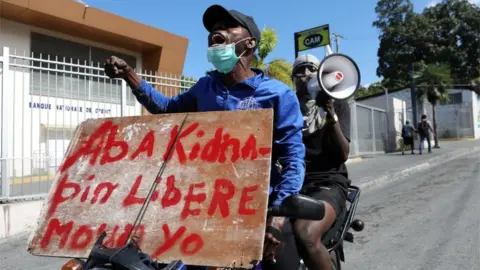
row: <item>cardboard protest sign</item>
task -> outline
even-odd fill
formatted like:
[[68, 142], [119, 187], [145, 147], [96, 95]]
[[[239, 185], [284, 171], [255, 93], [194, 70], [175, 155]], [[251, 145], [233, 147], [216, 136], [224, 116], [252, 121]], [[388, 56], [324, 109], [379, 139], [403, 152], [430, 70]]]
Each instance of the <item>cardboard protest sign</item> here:
[[108, 233], [104, 243], [109, 247], [122, 246], [133, 233], [138, 237], [143, 251], [162, 261], [181, 259], [185, 264], [224, 267], [249, 267], [262, 256], [271, 161], [273, 110], [250, 111], [218, 112], [159, 115], [135, 117], [95, 119], [84, 121], [77, 129], [40, 215], [38, 224], [29, 241], [29, 252], [35, 255], [67, 257], [86, 257], [97, 238], [104, 231]]

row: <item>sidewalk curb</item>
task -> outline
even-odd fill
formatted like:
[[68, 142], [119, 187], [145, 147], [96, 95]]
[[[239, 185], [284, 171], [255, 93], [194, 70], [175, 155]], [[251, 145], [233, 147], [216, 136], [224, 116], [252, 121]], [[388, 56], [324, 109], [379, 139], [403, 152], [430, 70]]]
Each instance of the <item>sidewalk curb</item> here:
[[382, 186], [389, 183], [399, 180], [403, 179], [408, 176], [413, 174], [427, 169], [433, 167], [443, 164], [452, 160], [469, 154], [473, 152], [480, 151], [480, 147], [474, 147], [472, 148], [462, 149], [440, 155], [429, 159], [417, 165], [410, 167], [404, 169], [399, 171], [393, 172], [388, 172], [377, 177], [373, 179], [369, 177], [364, 177], [357, 180], [362, 183], [356, 185], [361, 189], [369, 189]]
[[344, 163], [346, 164], [350, 164], [359, 162], [363, 160], [363, 157], [353, 157], [355, 158], [350, 158]]
[[478, 139], [476, 138], [439, 138], [439, 141], [442, 142], [451, 142], [468, 141], [475, 141]]

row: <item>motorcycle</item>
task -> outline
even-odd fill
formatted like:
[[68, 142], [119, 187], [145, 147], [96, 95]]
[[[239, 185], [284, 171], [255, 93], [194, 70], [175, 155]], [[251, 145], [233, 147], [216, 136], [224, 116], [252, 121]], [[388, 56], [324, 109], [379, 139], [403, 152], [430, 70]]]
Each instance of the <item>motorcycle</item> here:
[[[361, 232], [364, 228], [364, 222], [359, 219], [354, 219], [360, 196], [360, 188], [354, 186], [350, 186], [347, 198], [347, 202], [348, 206], [347, 210], [343, 211], [332, 227], [322, 238], [323, 243], [329, 251], [332, 264], [332, 270], [341, 270], [341, 263], [346, 261], [343, 248], [344, 241], [352, 243], [354, 242], [354, 236], [350, 229], [352, 229], [356, 232]], [[301, 262], [299, 270], [306, 270], [306, 268], [302, 261]]]
[[[108, 248], [102, 245], [107, 233], [103, 232], [96, 241], [86, 261], [77, 258], [69, 261], [63, 265], [62, 270], [150, 270], [154, 269], [171, 270], [181, 270], [186, 267], [181, 260], [172, 261], [168, 264], [159, 263], [153, 260], [149, 255], [142, 252], [135, 239], [131, 239], [127, 244], [119, 248]], [[298, 194], [289, 197], [284, 200], [280, 206], [273, 206], [268, 208], [267, 214], [271, 216], [279, 216], [300, 219], [315, 220], [319, 220], [323, 219], [325, 212], [324, 203], [304, 195]]]
[[[344, 241], [352, 243], [354, 242], [354, 236], [350, 229], [360, 233], [364, 228], [364, 222], [358, 219], [354, 219], [360, 196], [360, 188], [354, 186], [350, 186], [347, 198], [347, 209], [341, 213], [339, 217], [326, 234], [322, 237], [322, 241], [330, 254], [332, 270], [341, 270], [341, 263], [346, 261], [343, 248]], [[300, 260], [298, 270], [307, 270], [307, 268], [302, 260]], [[255, 270], [261, 270], [261, 266], [258, 265]]]

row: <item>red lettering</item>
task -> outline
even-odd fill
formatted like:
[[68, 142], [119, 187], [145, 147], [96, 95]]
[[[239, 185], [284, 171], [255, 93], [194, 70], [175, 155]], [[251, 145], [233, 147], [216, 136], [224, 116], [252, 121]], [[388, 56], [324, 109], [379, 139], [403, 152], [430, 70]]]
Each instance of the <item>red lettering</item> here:
[[176, 187], [175, 186], [175, 177], [172, 175], [167, 177], [166, 186], [167, 188], [164, 195], [161, 200], [161, 204], [163, 208], [164, 208], [175, 205], [179, 203], [181, 199], [181, 194], [180, 190]]
[[142, 242], [145, 237], [145, 227], [142, 223], [140, 226], [139, 224], [137, 231], [135, 231], [135, 233], [134, 237], [136, 240], [139, 246], [141, 246]]
[[118, 240], [116, 243], [117, 236], [116, 238], [119, 228], [119, 226], [117, 225], [115, 225], [112, 231], [107, 234], [107, 237], [103, 244], [108, 247], [111, 248], [117, 247], [118, 245]]
[[140, 144], [138, 148], [130, 158], [132, 160], [133, 160], [138, 157], [141, 153], [145, 152], [147, 153], [147, 157], [151, 157], [153, 155], [153, 151], [155, 142], [155, 134], [153, 130], [150, 130], [145, 136]]
[[[228, 217], [229, 215], [229, 208], [228, 201], [234, 196], [235, 192], [235, 187], [231, 181], [227, 179], [216, 179], [214, 186], [214, 191], [211, 203], [208, 210], [208, 215], [213, 216], [218, 206], [220, 208], [220, 212], [223, 218]], [[222, 191], [225, 190], [225, 192]]]
[[229, 134], [225, 134], [223, 137], [223, 141], [221, 149], [221, 153], [219, 157], [219, 162], [224, 163], [226, 160], [226, 152], [231, 145], [232, 149], [231, 162], [234, 163], [240, 158], [240, 140], [236, 138], [231, 138]]
[[200, 153], [201, 148], [200, 144], [198, 143], [199, 142], [195, 143], [189, 155], [189, 160], [194, 160], [198, 157], [199, 151]]
[[106, 226], [108, 226], [104, 223], [100, 225], [97, 230], [96, 239], [105, 231], [106, 231]]
[[253, 185], [255, 186], [244, 187], [242, 191], [242, 194], [240, 199], [238, 213], [241, 215], [253, 215], [255, 214], [257, 210], [253, 209], [247, 208], [247, 202], [253, 200], [254, 197], [248, 193], [253, 192], [258, 190], [260, 186], [258, 185]]
[[187, 194], [184, 198], [185, 204], [180, 216], [181, 221], [182, 220], [187, 219], [185, 218], [189, 216], [187, 215], [197, 216], [200, 214], [201, 210], [200, 208], [190, 208], [192, 202], [200, 203], [204, 202], [206, 198], [206, 194], [202, 193], [194, 194], [194, 189], [197, 188], [204, 188], [206, 183], [202, 182], [202, 183], [198, 183], [190, 184], [189, 189]]
[[163, 224], [162, 227], [163, 233], [164, 231], [164, 236], [165, 242], [159, 247], [156, 250], [152, 255], [152, 258], [158, 257], [166, 251], [172, 248], [177, 241], [178, 240], [182, 237], [186, 230], [186, 227], [184, 226], [179, 227], [177, 231], [173, 234], [173, 236], [169, 235], [171, 234], [168, 224]]
[[[187, 159], [183, 145], [181, 139], [189, 135], [199, 126], [199, 122], [196, 122], [192, 124], [179, 134], [179, 125], [177, 125], [173, 128], [171, 133], [169, 142], [165, 152], [162, 158], [166, 161], [171, 159], [173, 155], [173, 152], [169, 157], [168, 155], [172, 147], [175, 147], [174, 151], [176, 152], [179, 160], [180, 165], [181, 164], [185, 164], [185, 163]], [[177, 138], [177, 140], [174, 139]]]
[[[120, 140], [118, 141], [116, 140], [116, 136], [118, 131], [118, 127], [119, 126], [116, 125], [112, 126], [106, 143], [104, 149], [102, 157], [100, 161], [100, 165], [102, 165], [108, 163], [112, 163], [120, 160], [124, 158], [128, 153], [128, 144], [124, 141]], [[113, 149], [120, 150], [117, 154], [112, 156], [111, 153]]]
[[[254, 133], [250, 135], [242, 147], [239, 139], [232, 137], [229, 133], [223, 134], [223, 128], [221, 127], [216, 129], [215, 133], [212, 139], [208, 140], [202, 150], [202, 147], [199, 142], [195, 142], [192, 147], [188, 156], [188, 159], [192, 161], [198, 158], [199, 156], [202, 161], [211, 163], [216, 162], [225, 163], [227, 160], [227, 153], [230, 148], [232, 152], [230, 158], [233, 163], [242, 157], [245, 161], [248, 157], [251, 161], [257, 159], [259, 154], [263, 156], [267, 155], [271, 153], [271, 148], [265, 147], [257, 149], [257, 142]], [[180, 164], [185, 164], [187, 160], [187, 157], [185, 149], [181, 139], [186, 137], [193, 133], [199, 125], [196, 121], [179, 134], [179, 127], [178, 125], [173, 128], [170, 135], [170, 139], [166, 151], [163, 156], [164, 160], [170, 159], [173, 155], [173, 154], [169, 157], [167, 156], [171, 148], [174, 147], [174, 152], [176, 152]], [[196, 134], [196, 138], [201, 138], [205, 135], [203, 130], [198, 130]], [[178, 138], [175, 144], [175, 139], [178, 134]]]
[[137, 197], [136, 193], [137, 193], [139, 187], [142, 181], [143, 176], [142, 175], [138, 175], [133, 185], [130, 190], [129, 194], [125, 197], [122, 203], [122, 206], [125, 207], [135, 204], [142, 204], [145, 202], [146, 198]]
[[245, 144], [242, 148], [242, 157], [244, 160], [250, 156], [250, 160], [254, 160], [257, 158], [256, 139], [254, 135], [252, 133], [247, 140]]
[[[136, 179], [128, 194], [124, 199], [122, 202], [122, 207], [127, 207], [131, 205], [138, 204], [143, 205], [145, 202], [146, 198], [144, 197], [138, 197], [137, 194], [139, 188], [143, 179], [143, 175], [139, 175]], [[158, 190], [155, 190], [152, 195], [150, 201], [156, 201], [158, 198], [159, 194]], [[157, 184], [158, 183], [160, 182], [160, 177], [155, 180]]]
[[81, 225], [77, 230], [72, 236], [72, 240], [70, 244], [70, 248], [74, 250], [80, 250], [86, 248], [91, 241], [93, 237], [93, 233], [89, 226], [87, 225]]
[[223, 128], [218, 128], [215, 133], [214, 138], [213, 138], [207, 142], [202, 151], [201, 156], [201, 160], [205, 161], [206, 162], [212, 162], [210, 163], [216, 162], [220, 154], [220, 152]]
[[[61, 237], [59, 243], [58, 248], [62, 249], [68, 245], [69, 249], [76, 250], [82, 250], [86, 248], [105, 231], [107, 231], [107, 225], [104, 223], [99, 225], [97, 230], [96, 228], [89, 225], [82, 225], [77, 228], [70, 238], [70, 234], [74, 229], [75, 225], [73, 221], [70, 221], [63, 224], [57, 219], [52, 219], [48, 224], [45, 234], [41, 241], [40, 245], [42, 248], [46, 248], [52, 240], [54, 234]], [[117, 238], [117, 234], [119, 229], [119, 225], [115, 225], [112, 231], [107, 232], [107, 237], [104, 241], [104, 245], [110, 248], [119, 247], [123, 246], [128, 240], [129, 235], [134, 232], [136, 232], [134, 236], [138, 243], [140, 244], [145, 235], [145, 229], [144, 225], [138, 226], [136, 230], [132, 224], [126, 224], [123, 231]]]
[[258, 149], [259, 153], [263, 156], [267, 155], [271, 153], [271, 148], [267, 147], [263, 147]]
[[[191, 234], [183, 240], [181, 244], [180, 251], [185, 255], [193, 255], [199, 251], [203, 246], [204, 242], [200, 235], [194, 233], [192, 234]], [[189, 246], [194, 246], [190, 249]]]
[[[93, 166], [96, 162], [96, 161], [99, 156], [101, 151], [101, 147], [103, 144], [105, 136], [112, 127], [114, 122], [110, 121], [105, 121], [88, 139], [81, 147], [70, 156], [66, 158], [63, 164], [60, 168], [60, 172], [63, 172], [73, 165], [80, 157], [85, 156], [91, 155], [90, 159], [89, 164]], [[98, 140], [99, 140], [96, 146], [92, 145]]]
[[[50, 206], [48, 212], [48, 216], [52, 216], [55, 212], [58, 206], [59, 205], [67, 200], [75, 198], [80, 192], [80, 188], [79, 184], [71, 182], [67, 182], [68, 174], [65, 174], [61, 179], [58, 184], [56, 188], [53, 196], [51, 200]], [[63, 196], [64, 190], [71, 190], [71, 194], [67, 196]]]
[[134, 226], [131, 224], [127, 224], [124, 229], [124, 231], [119, 237], [116, 244], [116, 247], [120, 247], [126, 244], [129, 239], [129, 235], [133, 232], [137, 233], [133, 236], [137, 241], [139, 245], [141, 244], [141, 240], [143, 239], [145, 231], [145, 226], [140, 224], [137, 228], [136, 232]]
[[59, 219], [54, 218], [49, 221], [46, 231], [40, 245], [42, 249], [48, 246], [53, 235], [55, 233], [61, 237], [59, 244], [59, 248], [64, 248], [67, 243], [69, 235], [73, 227], [73, 221], [70, 221], [64, 224], [60, 223]]
[[99, 195], [100, 197], [101, 192], [105, 190], [105, 192], [103, 196], [100, 200], [100, 204], [104, 204], [109, 199], [113, 192], [119, 185], [117, 182], [117, 184], [113, 184], [108, 182], [103, 182], [98, 184], [94, 191], [94, 195], [92, 199], [91, 200], [91, 204], [95, 204], [97, 202]]
[[[82, 194], [80, 201], [81, 202], [85, 202], [87, 200], [90, 189], [90, 186], [87, 186], [85, 190]], [[92, 181], [95, 177], [95, 175], [90, 175], [87, 180], [88, 181]]]

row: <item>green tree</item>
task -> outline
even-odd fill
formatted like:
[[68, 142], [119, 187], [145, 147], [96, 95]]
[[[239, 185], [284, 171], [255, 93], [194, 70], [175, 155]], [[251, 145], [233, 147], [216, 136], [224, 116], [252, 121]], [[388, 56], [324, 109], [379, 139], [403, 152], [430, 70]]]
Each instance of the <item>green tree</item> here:
[[453, 79], [451, 75], [451, 70], [449, 66], [445, 64], [429, 64], [427, 65], [423, 65], [419, 71], [415, 73], [415, 82], [417, 90], [417, 99], [422, 100], [425, 96], [432, 107], [432, 118], [435, 144], [433, 148], [439, 148], [437, 131], [436, 114], [436, 105], [440, 102], [448, 102], [449, 98], [448, 91], [452, 87]]
[[413, 5], [410, 0], [379, 0], [375, 9], [378, 18], [372, 24], [381, 32], [379, 36], [380, 42], [377, 54], [378, 60], [377, 76], [383, 77], [383, 85], [389, 88], [399, 88], [407, 86], [410, 80], [409, 75], [411, 63], [426, 60], [431, 54], [433, 43], [430, 29], [432, 28], [429, 21], [424, 16], [414, 13], [413, 9]]
[[381, 93], [384, 93], [386, 88], [381, 81], [370, 84], [368, 87], [363, 86], [359, 88], [359, 89], [355, 94], [355, 99], [360, 98], [366, 97]]
[[180, 93], [181, 93], [188, 90], [195, 84], [197, 80], [195, 78], [182, 75], [180, 79]]
[[278, 38], [274, 28], [267, 27], [262, 30], [261, 35], [261, 40], [259, 44], [258, 43], [257, 53], [253, 62], [253, 66], [264, 70], [267, 76], [274, 78], [283, 82], [293, 88], [293, 84], [291, 79], [292, 65], [286, 60], [282, 58], [276, 58], [267, 63], [266, 62], [267, 57], [273, 50], [276, 46], [278, 42]]
[[432, 36], [436, 45], [433, 53], [428, 61], [430, 63], [448, 63], [451, 69], [455, 84], [468, 84], [475, 78], [480, 77], [480, 7], [470, 3], [466, 0], [443, 0], [442, 2], [423, 11], [423, 15], [432, 23]]

